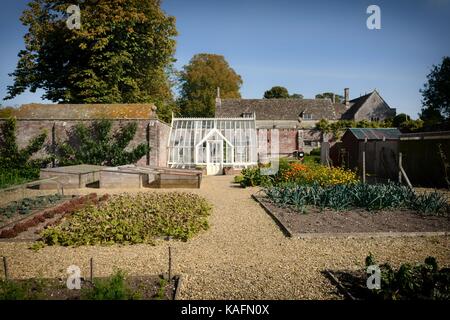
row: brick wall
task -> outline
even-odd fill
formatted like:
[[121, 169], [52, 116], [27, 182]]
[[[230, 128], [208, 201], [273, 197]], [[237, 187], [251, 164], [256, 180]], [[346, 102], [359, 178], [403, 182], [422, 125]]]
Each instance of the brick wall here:
[[[167, 144], [169, 132], [169, 126], [157, 120], [149, 119], [112, 119], [113, 125], [112, 131], [114, 132], [120, 127], [130, 122], [137, 122], [137, 131], [135, 136], [127, 148], [129, 149], [134, 147], [141, 143], [147, 143], [151, 148], [149, 155], [142, 157], [137, 164], [146, 165], [167, 166]], [[30, 140], [44, 131], [47, 132], [47, 140], [43, 149], [36, 153], [35, 157], [41, 157], [46, 155], [51, 150], [52, 142], [61, 142], [66, 140], [69, 132], [77, 123], [82, 122], [88, 127], [94, 120], [66, 120], [62, 119], [58, 120], [34, 119], [17, 119], [16, 137], [19, 148], [23, 148], [27, 146]]]

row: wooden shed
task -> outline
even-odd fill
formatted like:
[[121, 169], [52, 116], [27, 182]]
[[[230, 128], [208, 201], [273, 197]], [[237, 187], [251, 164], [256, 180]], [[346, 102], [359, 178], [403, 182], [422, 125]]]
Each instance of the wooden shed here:
[[401, 132], [396, 128], [348, 128], [344, 134], [340, 143], [335, 144], [330, 151], [330, 156], [334, 165], [342, 166], [350, 169], [357, 170], [360, 174], [363, 169], [363, 152], [365, 152], [365, 159], [366, 173], [368, 177], [368, 181], [384, 181], [388, 179], [395, 180], [398, 175], [398, 143]]

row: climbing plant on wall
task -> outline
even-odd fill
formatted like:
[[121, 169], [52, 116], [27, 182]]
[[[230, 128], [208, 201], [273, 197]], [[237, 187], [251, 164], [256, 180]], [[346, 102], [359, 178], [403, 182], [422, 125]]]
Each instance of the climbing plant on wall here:
[[144, 142], [133, 148], [127, 148], [129, 144], [133, 139], [137, 130], [137, 122], [128, 123], [112, 133], [112, 121], [104, 119], [103, 120], [93, 121], [91, 125], [87, 126], [82, 123], [77, 124], [69, 133], [69, 137], [66, 141], [57, 144], [53, 153], [59, 165], [91, 164], [96, 165], [117, 166], [127, 164], [134, 163], [147, 154], [149, 148]]

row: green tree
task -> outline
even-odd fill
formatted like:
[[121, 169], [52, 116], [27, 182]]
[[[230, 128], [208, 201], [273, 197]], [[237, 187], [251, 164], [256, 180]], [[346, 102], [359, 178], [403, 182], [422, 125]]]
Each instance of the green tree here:
[[121, 127], [116, 132], [112, 133], [112, 121], [105, 119], [94, 121], [88, 128], [82, 123], [77, 124], [69, 134], [69, 139], [66, 141], [57, 145], [54, 155], [60, 165], [91, 164], [95, 165], [118, 166], [137, 162], [141, 158], [146, 155], [149, 150], [148, 146], [144, 143], [140, 144], [128, 151], [126, 149], [135, 136], [137, 129], [137, 123], [133, 122], [127, 124]]
[[288, 90], [284, 87], [280, 86], [275, 86], [270, 89], [266, 91], [265, 90], [264, 97], [266, 99], [279, 99], [288, 98], [290, 97], [289, 94]]
[[[15, 82], [8, 89], [7, 99], [13, 98], [28, 89], [33, 92], [40, 88], [45, 91], [43, 98], [60, 103], [135, 103], [154, 102], [159, 106], [172, 98], [169, 76], [176, 43], [174, 38], [177, 34], [174, 17], [166, 15], [160, 8], [160, 0], [99, 0], [93, 1], [71, 0], [32, 0], [20, 19], [28, 31], [24, 37], [26, 49], [19, 52], [19, 60], [15, 70], [11, 75]], [[81, 29], [69, 29], [66, 24], [69, 14], [65, 12], [70, 4], [78, 4], [81, 11]]]
[[288, 98], [297, 99], [302, 99], [305, 97], [301, 94], [295, 93], [289, 96], [291, 97]]
[[336, 103], [340, 103], [343, 101], [344, 97], [340, 95], [330, 92], [325, 92], [323, 93], [318, 94], [314, 97], [317, 99], [323, 99], [327, 98], [331, 100], [332, 102], [334, 98]]
[[431, 72], [427, 76], [427, 82], [422, 90], [420, 90], [422, 97], [422, 104], [423, 106], [421, 112], [420, 117], [425, 123], [426, 127], [438, 126], [444, 123], [445, 121], [450, 122], [450, 57], [444, 57], [441, 64], [437, 66], [433, 65]]
[[393, 119], [393, 123], [392, 123], [394, 127], [400, 127], [400, 124], [404, 122], [409, 120], [410, 118], [410, 116], [404, 113], [399, 113], [401, 114], [397, 114]]
[[183, 69], [180, 74], [180, 94], [179, 103], [180, 111], [184, 116], [205, 117], [214, 117], [215, 111], [215, 100], [217, 88], [220, 88], [220, 94], [221, 98], [240, 98], [239, 90], [242, 84], [242, 79], [229, 65], [223, 56], [214, 54], [201, 53], [195, 55]]

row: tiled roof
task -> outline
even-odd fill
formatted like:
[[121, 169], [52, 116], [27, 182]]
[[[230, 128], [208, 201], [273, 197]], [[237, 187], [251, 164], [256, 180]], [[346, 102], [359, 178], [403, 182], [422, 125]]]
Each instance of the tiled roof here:
[[329, 99], [222, 99], [221, 105], [216, 107], [215, 117], [219, 118], [228, 117], [241, 117], [245, 113], [256, 113], [256, 120], [298, 120], [302, 114], [310, 114], [313, 120], [328, 119], [333, 120], [337, 119], [333, 105]]
[[367, 140], [383, 140], [384, 137], [387, 140], [399, 140], [401, 133], [397, 128], [349, 128], [345, 134], [352, 134], [359, 140], [363, 140], [367, 138]]
[[150, 119], [155, 112], [151, 109], [155, 106], [152, 104], [26, 104], [17, 109], [14, 110], [12, 115], [20, 119], [65, 119], [69, 120], [74, 119], [99, 119], [103, 118], [110, 119]]

